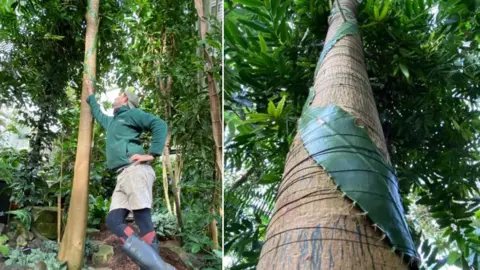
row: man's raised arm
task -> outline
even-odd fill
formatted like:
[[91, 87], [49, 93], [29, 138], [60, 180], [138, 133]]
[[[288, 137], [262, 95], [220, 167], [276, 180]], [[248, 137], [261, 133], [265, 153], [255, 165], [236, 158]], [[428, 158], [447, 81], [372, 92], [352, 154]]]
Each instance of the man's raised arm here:
[[107, 129], [109, 125], [112, 120], [112, 117], [106, 115], [101, 111], [100, 106], [96, 100], [95, 96], [93, 93], [93, 87], [92, 83], [88, 80], [87, 80], [86, 84], [89, 95], [86, 100], [89, 105], [90, 105], [92, 114], [96, 121], [101, 124], [101, 126]]

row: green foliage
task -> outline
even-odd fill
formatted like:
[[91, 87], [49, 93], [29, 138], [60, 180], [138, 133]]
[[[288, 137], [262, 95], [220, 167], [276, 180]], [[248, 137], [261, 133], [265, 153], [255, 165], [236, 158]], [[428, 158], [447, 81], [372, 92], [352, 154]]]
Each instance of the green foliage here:
[[170, 237], [175, 236], [177, 229], [177, 220], [175, 216], [174, 215], [164, 211], [162, 212], [154, 212], [152, 215], [152, 221], [157, 235], [161, 236], [162, 237]]
[[[479, 9], [472, 0], [429, 1], [370, 1], [363, 1], [359, 11], [358, 20], [363, 42], [367, 69], [391, 159], [398, 177], [401, 196], [406, 211], [417, 206], [426, 207], [430, 221], [440, 233], [434, 238], [416, 216], [407, 215], [407, 222], [417, 230], [419, 237], [415, 241], [421, 248], [425, 265], [439, 268], [446, 264], [449, 255], [451, 264], [473, 265], [478, 255], [478, 224], [474, 215], [477, 209], [479, 192], [478, 179], [478, 135], [480, 128], [477, 101], [480, 94]], [[315, 0], [275, 3], [268, 1], [226, 1], [225, 42], [226, 65], [225, 70], [225, 118], [228, 129], [225, 145], [227, 188], [225, 192], [226, 253], [234, 258], [234, 267], [253, 268], [260, 251], [259, 244], [264, 238], [263, 226], [267, 224], [275, 198], [277, 186], [281, 178], [285, 159], [292, 137], [296, 132], [296, 123], [313, 82], [315, 67], [325, 41], [331, 1]], [[289, 108], [282, 117], [289, 120], [287, 128], [279, 132], [263, 117], [268, 111], [270, 100], [277, 102], [286, 93], [285, 108]], [[415, 195], [415, 201], [409, 195]]]
[[190, 251], [189, 252], [193, 253], [197, 253], [202, 250], [202, 248], [213, 246], [213, 244], [212, 240], [208, 237], [204, 235], [205, 236], [200, 236], [192, 234], [185, 234], [187, 241], [187, 245], [186, 243], [185, 248]]
[[[58, 254], [58, 253], [60, 246], [56, 241], [46, 240], [44, 240], [40, 249], [39, 249], [42, 254]], [[98, 251], [98, 246], [94, 245], [90, 238], [87, 238], [85, 243], [84, 264], [84, 268], [82, 269], [88, 269], [87, 264], [86, 266], [87, 259], [91, 257], [94, 253]], [[55, 269], [57, 268], [53, 268], [51, 269]], [[46, 268], [49, 269], [51, 268]]]
[[13, 215], [14, 219], [18, 220], [25, 230], [29, 231], [32, 223], [32, 216], [29, 208], [24, 208], [22, 209], [7, 211], [6, 214], [10, 214]]
[[101, 224], [105, 222], [106, 215], [108, 214], [110, 205], [110, 199], [106, 198], [104, 198], [101, 196], [94, 197], [94, 196], [90, 194], [89, 197], [88, 223], [87, 226], [90, 228], [96, 228]]
[[355, 117], [334, 105], [323, 107], [309, 107], [303, 112], [299, 122], [300, 135], [308, 153], [332, 178], [339, 190], [359, 206], [373, 222], [386, 234], [390, 241], [398, 250], [411, 258], [418, 257], [405, 217], [405, 213], [399, 196], [396, 178], [392, 168], [388, 164], [364, 128], [358, 127], [355, 123]]
[[[206, 72], [212, 72], [217, 82], [217, 89], [221, 90], [221, 23], [209, 12], [205, 13], [209, 26], [206, 40], [199, 40], [198, 18], [193, 1], [107, 1], [101, 3], [100, 10], [99, 41], [97, 51], [97, 94], [103, 93], [106, 89], [134, 87], [141, 97], [141, 109], [165, 119], [165, 103], [170, 104], [171, 112], [168, 122], [172, 135], [171, 150], [184, 153], [184, 169], [180, 183], [182, 190], [181, 199], [187, 221], [186, 229], [197, 236], [205, 236], [208, 223], [213, 218], [220, 220], [219, 216], [205, 216], [212, 202], [213, 189], [221, 190], [220, 185], [214, 186], [214, 155]], [[17, 162], [7, 159], [18, 154], [5, 153], [5, 160], [0, 156], [0, 172], [16, 172], [7, 174], [16, 203], [22, 205], [55, 205], [57, 196], [61, 194], [63, 207], [68, 210], [76, 156], [80, 108], [81, 76], [85, 42], [85, 24], [86, 2], [30, 1], [9, 1], [0, 6], [0, 97], [0, 104], [19, 109], [18, 121], [30, 129], [30, 149], [21, 155]], [[116, 174], [108, 171], [105, 165], [105, 130], [95, 124], [93, 133], [94, 145], [92, 151], [90, 169], [90, 182], [89, 227], [96, 227], [103, 221], [107, 206], [107, 202], [116, 184]], [[170, 95], [164, 95], [159, 89], [169, 75], [173, 82]], [[155, 206], [163, 204], [163, 185], [155, 186]], [[206, 71], [205, 59], [199, 52], [204, 47], [213, 60], [213, 67]], [[161, 175], [161, 165], [158, 161], [154, 166], [157, 176]], [[148, 149], [150, 134], [141, 137]], [[208, 245], [202, 247], [204, 251], [211, 249]], [[15, 164], [16, 170], [11, 170], [10, 164]], [[220, 205], [220, 196], [215, 204]], [[217, 257], [216, 268], [220, 265]]]
[[58, 253], [59, 249], [59, 245], [56, 241], [46, 240], [42, 242], [42, 245], [41, 250], [46, 253]]
[[201, 269], [207, 269], [211, 270], [216, 269], [222, 269], [223, 264], [222, 266], [223, 255], [221, 250], [213, 250], [213, 254], [209, 254], [203, 257], [206, 261], [206, 266], [203, 268]]
[[[52, 198], [48, 196], [50, 191], [48, 185], [42, 178], [47, 173], [44, 169], [40, 167], [30, 170], [28, 166], [28, 162], [29, 152], [25, 150], [17, 151], [10, 148], [6, 148], [4, 149], [0, 149], [0, 167], [2, 167], [5, 172], [4, 179], [8, 185], [8, 189], [3, 191], [11, 194], [10, 200], [12, 201], [20, 207], [30, 205], [39, 205], [48, 204], [48, 202], [52, 201]], [[29, 181], [29, 176], [35, 176], [33, 181]]]
[[68, 265], [63, 264], [56, 260], [57, 253], [51, 252], [44, 252], [39, 249], [32, 249], [30, 254], [24, 254], [20, 249], [14, 249], [10, 254], [8, 260], [6, 260], [5, 265], [9, 266], [10, 265], [16, 264], [24, 266], [28, 266], [34, 268], [36, 263], [39, 261], [45, 262], [47, 269], [58, 270], [66, 270]]
[[[182, 1], [168, 3], [158, 2], [146, 2], [133, 4], [117, 18], [126, 24], [122, 28], [122, 39], [119, 44], [124, 48], [117, 67], [117, 84], [121, 87], [132, 85], [141, 87], [143, 96], [141, 108], [148, 112], [165, 118], [165, 104], [170, 104], [170, 116], [167, 121], [172, 134], [172, 140], [170, 144], [176, 153], [182, 153], [184, 164], [180, 181], [182, 213], [184, 220], [184, 232], [200, 237], [205, 235], [208, 222], [213, 218], [221, 219], [217, 216], [205, 218], [205, 213], [209, 213], [209, 206], [212, 202], [213, 188], [222, 189], [218, 186], [214, 186], [214, 156], [212, 131], [206, 75], [204, 71], [205, 61], [202, 55], [197, 54], [197, 50], [205, 46], [213, 61], [212, 71], [218, 85], [217, 89], [221, 89], [220, 65], [221, 57], [221, 23], [211, 15], [205, 14], [210, 25], [206, 40], [200, 41], [197, 25], [198, 19], [193, 1]], [[162, 181], [157, 181], [155, 204], [158, 208], [164, 204]], [[167, 83], [168, 75], [172, 78], [171, 92], [166, 95], [160, 91], [160, 86]], [[159, 161], [155, 166], [156, 175], [161, 176], [161, 165]], [[140, 21], [133, 19], [141, 8]], [[217, 205], [221, 204], [221, 198], [218, 198]], [[191, 240], [185, 237], [186, 245]], [[174, 199], [170, 194], [170, 202]], [[157, 23], [161, 20], [162, 24]]]
[[1, 235], [0, 238], [0, 253], [5, 257], [7, 256], [9, 252], [9, 248], [7, 244], [6, 246], [6, 242], [8, 241], [8, 236], [6, 235]]
[[85, 257], [84, 261], [86, 264], [87, 258], [89, 258], [96, 252], [98, 252], [99, 248], [99, 246], [98, 245], [94, 245], [91, 239], [89, 238], [87, 238], [85, 244], [85, 252], [84, 257]]
[[[221, 219], [217, 215], [213, 216], [209, 214], [209, 204], [195, 205], [196, 201], [194, 198], [189, 200], [184, 200], [184, 209], [183, 216], [184, 230], [176, 235], [183, 237], [184, 243], [184, 247], [182, 247], [192, 253], [205, 252], [212, 252], [213, 248], [213, 242], [210, 238], [206, 236], [211, 219], [216, 219], [218, 227], [222, 228]], [[184, 193], [189, 194], [186, 190]], [[207, 190], [211, 190], [210, 186]]]
[[[18, 108], [20, 116], [18, 120], [31, 128], [33, 133], [29, 134], [30, 144], [30, 152], [26, 166], [32, 172], [27, 175], [26, 180], [29, 184], [36, 180], [35, 169], [47, 156], [45, 150], [50, 149], [52, 140], [56, 134], [50, 127], [58, 124], [57, 120], [59, 109], [69, 104], [64, 89], [69, 85], [77, 85], [80, 79], [81, 69], [80, 65], [70, 64], [79, 60], [84, 52], [75, 48], [82, 48], [83, 39], [77, 37], [83, 32], [82, 27], [84, 6], [80, 1], [77, 5], [38, 1], [14, 1], [5, 3], [11, 7], [2, 9], [0, 20], [0, 43], [8, 48], [7, 52], [0, 60], [0, 84], [1, 98], [0, 103]], [[31, 106], [37, 107], [35, 113], [24, 108]], [[51, 12], [44, 12], [40, 10], [48, 10]]]

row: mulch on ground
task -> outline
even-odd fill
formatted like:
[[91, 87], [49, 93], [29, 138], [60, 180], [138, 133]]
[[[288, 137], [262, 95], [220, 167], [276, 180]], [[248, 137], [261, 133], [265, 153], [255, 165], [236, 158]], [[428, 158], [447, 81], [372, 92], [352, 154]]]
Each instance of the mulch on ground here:
[[[106, 244], [112, 246], [114, 249], [114, 254], [112, 258], [108, 261], [108, 264], [104, 265], [99, 265], [93, 266], [97, 268], [100, 267], [104, 267], [109, 268], [113, 270], [137, 270], [140, 268], [129, 257], [125, 255], [121, 249], [121, 247], [123, 244], [116, 236], [109, 231], [105, 230], [100, 232], [90, 234], [91, 239], [94, 240], [102, 241]], [[160, 255], [163, 259], [163, 260], [172, 265], [178, 270], [187, 270], [189, 269], [177, 254], [166, 247], [162, 247], [163, 242], [160, 242]], [[89, 265], [91, 265], [91, 261], [88, 261]]]

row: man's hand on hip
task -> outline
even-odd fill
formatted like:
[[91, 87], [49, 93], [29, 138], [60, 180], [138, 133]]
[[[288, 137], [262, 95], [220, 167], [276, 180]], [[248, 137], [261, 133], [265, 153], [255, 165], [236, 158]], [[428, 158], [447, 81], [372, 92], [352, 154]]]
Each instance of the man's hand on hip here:
[[146, 162], [151, 161], [155, 158], [151, 155], [146, 155], [134, 154], [130, 159], [129, 161], [131, 162], [135, 161], [134, 165], [137, 165], [143, 162]]

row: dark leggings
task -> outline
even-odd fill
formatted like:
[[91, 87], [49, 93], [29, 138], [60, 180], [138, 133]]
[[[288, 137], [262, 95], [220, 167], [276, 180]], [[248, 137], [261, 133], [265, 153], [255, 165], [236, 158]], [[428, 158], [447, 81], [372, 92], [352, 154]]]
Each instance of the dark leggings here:
[[[134, 231], [124, 222], [130, 210], [121, 208], [122, 209], [115, 209], [109, 212], [106, 218], [106, 224], [109, 229], [116, 235], [125, 241]], [[140, 237], [144, 237], [145, 235], [150, 234], [154, 231], [150, 209], [148, 208], [137, 210], [133, 210], [134, 219], [140, 231]]]

